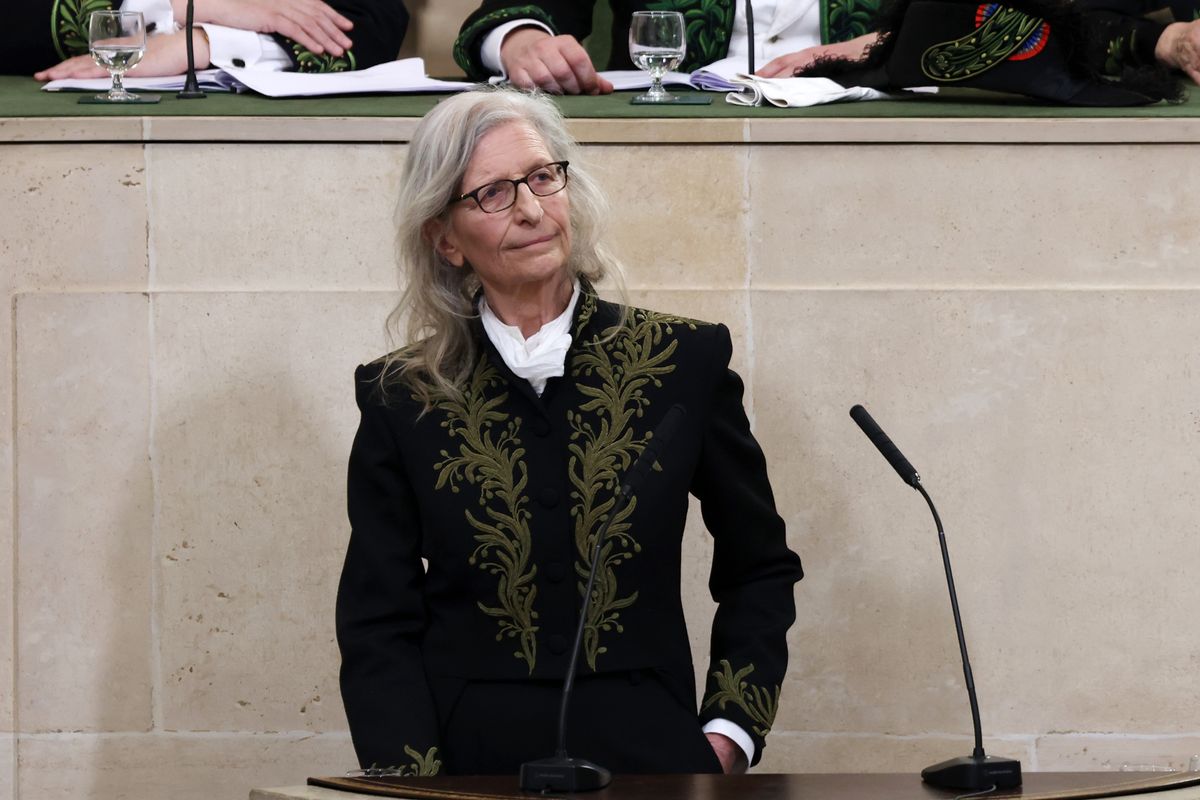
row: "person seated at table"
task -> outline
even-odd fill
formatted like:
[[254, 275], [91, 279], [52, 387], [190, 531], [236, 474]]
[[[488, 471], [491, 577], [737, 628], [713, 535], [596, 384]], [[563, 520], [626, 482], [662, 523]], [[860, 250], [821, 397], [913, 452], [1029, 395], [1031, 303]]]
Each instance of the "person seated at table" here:
[[[613, 91], [611, 83], [599, 75], [581, 41], [590, 34], [595, 0], [485, 0], [464, 22], [454, 46], [455, 61], [475, 80], [501, 74], [516, 86], [564, 94], [601, 94]], [[753, 9], [757, 74], [764, 77], [789, 77], [821, 58], [854, 59], [862, 57], [878, 37], [871, 31], [880, 0], [824, 0], [804, 3], [797, 0], [754, 0]], [[630, 0], [611, 0], [613, 22], [611, 58], [605, 69], [632, 69], [626, 45], [632, 11], [665, 7], [685, 13], [688, 35], [687, 54], [680, 70], [691, 71], [727, 57], [745, 58], [748, 51], [746, 0], [676, 0], [669, 4]], [[1146, 20], [1143, 15], [1166, 6], [1162, 0], [1087, 0], [1080, 5], [1100, 8], [1115, 18], [1113, 37], [1138, 41], [1137, 53], [1200, 81], [1200, 0], [1173, 0], [1170, 10], [1177, 21], [1168, 23]]]
[[[516, 774], [522, 762], [553, 756], [560, 698], [597, 534], [612, 513], [587, 616], [567, 740], [568, 751], [617, 772], [734, 772], [758, 761], [777, 709], [787, 664], [786, 632], [795, 618], [793, 586], [803, 575], [774, 504], [764, 456], [747, 423], [741, 379], [728, 367], [733, 345], [726, 327], [601, 300], [595, 287], [606, 276], [619, 284], [620, 268], [601, 235], [607, 209], [552, 100], [510, 89], [484, 89], [448, 97], [424, 117], [413, 135], [401, 179], [396, 219], [405, 293], [391, 319], [408, 345], [357, 370], [354, 382], [361, 419], [348, 462], [348, 509], [351, 533], [337, 597], [336, 630], [342, 656], [341, 691], [357, 756], [362, 765], [392, 766], [408, 774]], [[708, 585], [716, 602], [705, 691], [699, 707], [681, 596], [681, 559], [691, 493], [715, 542]], [[616, 491], [665, 418], [683, 403], [687, 412], [630, 505], [615, 509]]]
[[[233, 66], [276, 71], [333, 72], [365, 68], [396, 58], [410, 18], [401, 0], [194, 0], [194, 54], [197, 68]], [[91, 12], [108, 8], [143, 12], [148, 32], [146, 52], [132, 76], [178, 75], [186, 71], [185, 0], [34, 0], [20, 3], [10, 12], [10, 25], [0, 35], [0, 74], [31, 74], [38, 80], [108, 77], [108, 73], [93, 62], [88, 52], [88, 18]]]

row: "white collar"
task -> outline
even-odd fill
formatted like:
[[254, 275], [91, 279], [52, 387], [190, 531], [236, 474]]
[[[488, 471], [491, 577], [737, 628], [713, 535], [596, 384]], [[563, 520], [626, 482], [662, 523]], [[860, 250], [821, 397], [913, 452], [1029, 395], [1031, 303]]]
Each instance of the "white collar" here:
[[528, 381], [539, 397], [543, 392], [548, 378], [562, 376], [565, 371], [565, 358], [572, 342], [570, 329], [581, 290], [580, 282], [575, 278], [570, 300], [565, 310], [556, 318], [546, 323], [530, 337], [525, 338], [518, 327], [508, 325], [501, 321], [488, 304], [485, 296], [480, 298], [479, 311], [484, 331], [497, 350], [504, 362], [515, 375]]

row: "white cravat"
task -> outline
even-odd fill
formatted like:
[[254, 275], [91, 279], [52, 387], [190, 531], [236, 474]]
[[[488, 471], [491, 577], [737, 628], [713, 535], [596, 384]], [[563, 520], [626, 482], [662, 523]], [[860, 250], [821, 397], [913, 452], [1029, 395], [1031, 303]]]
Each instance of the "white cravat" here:
[[501, 321], [490, 308], [484, 296], [480, 301], [479, 310], [485, 332], [505, 363], [515, 375], [528, 381], [536, 393], [540, 397], [549, 378], [563, 376], [565, 369], [565, 359], [572, 342], [570, 330], [575, 308], [580, 294], [580, 283], [575, 279], [572, 295], [567, 307], [562, 314], [545, 324], [532, 336], [525, 338], [518, 327], [508, 325]]

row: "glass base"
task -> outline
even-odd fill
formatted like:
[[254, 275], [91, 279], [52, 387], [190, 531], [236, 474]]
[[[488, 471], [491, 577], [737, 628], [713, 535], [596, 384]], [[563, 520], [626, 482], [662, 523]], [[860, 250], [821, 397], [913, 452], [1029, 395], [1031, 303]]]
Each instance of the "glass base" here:
[[86, 95], [79, 98], [78, 104], [126, 105], [139, 104], [155, 104], [160, 102], [160, 95], [154, 94], [135, 94], [127, 92], [123, 92], [115, 96], [110, 93], [98, 95]]
[[652, 98], [648, 95], [639, 95], [631, 98], [630, 103], [635, 104], [660, 105], [708, 105], [713, 102], [712, 96], [701, 93], [688, 93], [690, 94], [675, 95], [667, 94], [665, 98]]

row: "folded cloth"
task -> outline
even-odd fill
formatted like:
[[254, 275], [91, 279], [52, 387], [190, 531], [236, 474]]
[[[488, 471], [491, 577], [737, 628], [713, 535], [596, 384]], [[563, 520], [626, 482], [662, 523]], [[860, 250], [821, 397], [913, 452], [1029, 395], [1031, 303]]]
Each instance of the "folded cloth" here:
[[730, 81], [741, 88], [737, 91], [729, 93], [726, 97], [728, 103], [746, 106], [757, 106], [767, 102], [778, 107], [805, 107], [836, 102], [893, 99], [891, 95], [878, 90], [865, 87], [845, 87], [829, 78], [767, 78], [739, 73]]

